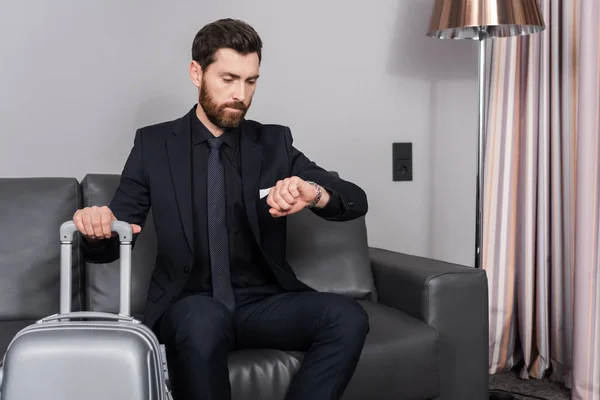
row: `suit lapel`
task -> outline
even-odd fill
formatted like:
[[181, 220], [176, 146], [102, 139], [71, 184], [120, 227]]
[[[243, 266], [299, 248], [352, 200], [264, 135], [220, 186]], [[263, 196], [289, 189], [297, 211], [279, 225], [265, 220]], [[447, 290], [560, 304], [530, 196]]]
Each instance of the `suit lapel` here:
[[263, 150], [262, 146], [257, 141], [258, 133], [254, 127], [244, 121], [242, 125], [241, 137], [240, 141], [242, 182], [244, 199], [247, 214], [251, 228], [259, 245], [260, 243], [260, 233], [256, 202], [258, 197]]
[[172, 136], [166, 141], [171, 175], [175, 191], [181, 221], [190, 250], [193, 252], [193, 227], [191, 165], [190, 128], [189, 113], [177, 123]]

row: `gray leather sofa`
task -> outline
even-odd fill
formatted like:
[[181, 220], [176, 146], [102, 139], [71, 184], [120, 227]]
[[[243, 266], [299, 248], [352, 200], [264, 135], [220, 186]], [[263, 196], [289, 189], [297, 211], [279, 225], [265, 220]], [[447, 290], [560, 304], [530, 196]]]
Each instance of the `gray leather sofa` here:
[[[341, 223], [327, 222], [306, 211], [290, 217], [288, 247], [290, 264], [302, 280], [319, 290], [336, 292], [358, 299], [369, 314], [371, 329], [357, 370], [343, 399], [453, 399], [478, 400], [488, 398], [488, 320], [487, 279], [484, 271], [419, 257], [368, 247], [364, 219]], [[72, 217], [77, 207], [108, 204], [118, 184], [119, 175], [89, 175], [80, 183], [74, 178], [22, 178], [0, 179], [0, 356], [4, 353], [9, 342], [17, 331], [38, 319], [59, 311], [59, 225]], [[302, 362], [303, 354], [299, 352], [284, 352], [270, 349], [231, 352], [230, 371], [234, 399], [283, 399], [288, 384]], [[109, 265], [91, 265], [82, 261], [77, 241], [73, 253], [73, 305], [76, 310], [117, 311], [119, 277], [116, 263]], [[151, 213], [133, 254], [132, 310], [138, 318], [142, 313], [155, 255], [155, 238]]]

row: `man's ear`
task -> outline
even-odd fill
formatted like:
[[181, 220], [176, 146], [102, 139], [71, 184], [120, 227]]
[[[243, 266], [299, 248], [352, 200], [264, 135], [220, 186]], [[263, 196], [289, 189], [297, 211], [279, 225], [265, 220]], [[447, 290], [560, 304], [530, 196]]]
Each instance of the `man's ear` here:
[[197, 88], [201, 87], [203, 71], [199, 63], [195, 61], [192, 61], [190, 65], [190, 78], [192, 82]]

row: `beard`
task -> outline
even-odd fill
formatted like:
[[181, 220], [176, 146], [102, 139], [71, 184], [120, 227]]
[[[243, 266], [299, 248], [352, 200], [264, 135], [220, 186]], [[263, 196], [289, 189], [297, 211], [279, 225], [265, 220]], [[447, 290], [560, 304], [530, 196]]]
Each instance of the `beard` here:
[[[212, 98], [207, 87], [204, 79], [203, 78], [199, 98], [199, 103], [210, 122], [216, 126], [223, 129], [230, 129], [238, 127], [244, 118], [250, 105], [246, 106], [243, 102], [230, 102], [220, 105]], [[241, 111], [233, 111], [226, 109], [229, 108]]]

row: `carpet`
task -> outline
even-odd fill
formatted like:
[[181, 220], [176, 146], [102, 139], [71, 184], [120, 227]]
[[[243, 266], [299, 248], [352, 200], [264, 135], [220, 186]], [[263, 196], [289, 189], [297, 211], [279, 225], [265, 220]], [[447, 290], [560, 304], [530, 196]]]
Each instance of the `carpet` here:
[[566, 388], [563, 384], [552, 382], [547, 379], [535, 379], [531, 378], [527, 380], [520, 379], [516, 371], [512, 370], [507, 372], [498, 373], [490, 376], [489, 383], [490, 393], [513, 393], [515, 399], [522, 400], [536, 400], [540, 399], [549, 400], [570, 400], [570, 390]]

